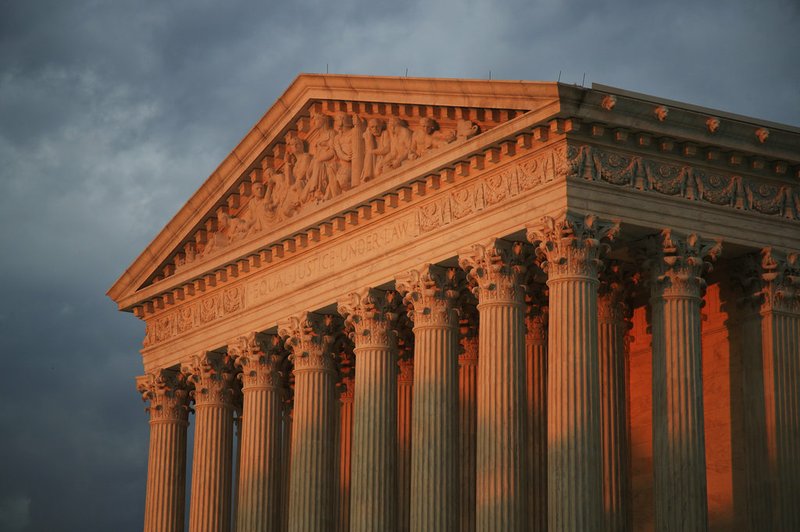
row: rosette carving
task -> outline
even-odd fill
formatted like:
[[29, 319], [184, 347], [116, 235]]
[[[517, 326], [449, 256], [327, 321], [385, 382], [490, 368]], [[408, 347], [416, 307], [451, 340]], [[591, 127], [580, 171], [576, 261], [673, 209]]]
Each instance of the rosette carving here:
[[253, 333], [249, 335], [239, 337], [228, 344], [228, 354], [233, 360], [235, 367], [242, 371], [238, 376], [242, 382], [244, 389], [253, 387], [276, 388], [282, 388], [285, 376], [286, 351], [279, 337], [275, 335], [259, 335]]
[[215, 352], [202, 352], [201, 354], [193, 355], [190, 360], [181, 366], [181, 371], [194, 386], [194, 390], [190, 392], [197, 406], [212, 404], [217, 405], [232, 405], [235, 391], [233, 387], [234, 381], [233, 368], [229, 357]]
[[613, 240], [619, 233], [619, 221], [603, 221], [592, 215], [576, 215], [568, 213], [556, 219], [548, 216], [543, 217], [539, 225], [527, 228], [527, 239], [536, 246], [536, 254], [543, 259], [542, 268], [548, 275], [550, 279], [561, 277], [577, 276], [595, 278], [602, 265], [600, 257], [610, 249], [607, 242]]
[[408, 307], [408, 317], [413, 320], [415, 327], [430, 325], [439, 326], [450, 326], [454, 327], [458, 325], [458, 314], [456, 310], [456, 304], [463, 286], [463, 275], [454, 268], [447, 268], [426, 264], [420, 268], [410, 270], [396, 279], [396, 290], [405, 295], [403, 301]]
[[668, 229], [663, 229], [660, 235], [651, 238], [648, 242], [648, 251], [652, 287], [659, 288], [663, 297], [689, 297], [702, 298], [706, 285], [703, 275], [711, 271], [711, 262], [717, 259], [721, 252], [722, 246], [719, 240], [714, 241], [701, 239], [698, 235], [693, 233], [687, 236], [681, 236]]
[[393, 328], [397, 315], [396, 310], [400, 303], [400, 296], [393, 292], [387, 292], [372, 288], [366, 288], [347, 295], [345, 299], [338, 304], [338, 311], [345, 318], [344, 325], [354, 343], [356, 348], [369, 346], [390, 348], [395, 346], [395, 333]]
[[340, 321], [337, 317], [330, 315], [323, 315], [307, 312], [303, 312], [280, 323], [278, 327], [280, 337], [285, 338], [285, 346], [291, 353], [288, 359], [293, 362], [295, 371], [310, 370], [317, 370], [336, 371], [336, 362], [335, 351], [341, 332]]
[[167, 421], [188, 423], [189, 401], [189, 394], [186, 381], [182, 374], [174, 370], [161, 369], [136, 378], [137, 390], [142, 396], [143, 401], [150, 403], [146, 409], [149, 413], [151, 421]]
[[459, 257], [459, 265], [466, 271], [469, 278], [475, 282], [475, 295], [481, 303], [496, 301], [511, 301], [522, 302], [524, 298], [524, 288], [522, 284], [526, 270], [526, 248], [521, 242], [512, 243], [498, 239], [491, 239], [485, 244], [474, 244], [468, 252], [461, 253]]

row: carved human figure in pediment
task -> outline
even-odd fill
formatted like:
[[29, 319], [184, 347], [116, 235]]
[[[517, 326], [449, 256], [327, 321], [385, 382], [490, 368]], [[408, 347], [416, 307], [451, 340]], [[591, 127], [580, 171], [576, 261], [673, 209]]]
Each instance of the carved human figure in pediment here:
[[248, 205], [248, 210], [243, 218], [247, 224], [247, 234], [254, 234], [266, 230], [269, 225], [275, 221], [276, 217], [276, 212], [271, 203], [272, 200], [270, 187], [274, 187], [274, 176], [272, 181], [268, 180], [267, 183], [255, 182], [252, 187], [252, 195]]
[[316, 188], [312, 186], [310, 178], [314, 161], [312, 157], [305, 149], [305, 143], [293, 132], [289, 132], [285, 137], [286, 149], [284, 160], [284, 171], [282, 180], [276, 175], [276, 190], [273, 196], [275, 207], [283, 216], [288, 217], [292, 215], [315, 194]]
[[304, 192], [302, 204], [312, 200], [321, 201], [325, 199], [331, 182], [335, 179], [335, 154], [334, 144], [335, 132], [331, 125], [331, 120], [329, 116], [312, 110], [311, 117], [312, 126], [315, 130], [313, 134], [309, 152], [312, 157], [312, 161], [307, 183]]
[[369, 118], [366, 130], [363, 134], [364, 142], [364, 160], [361, 181], [368, 181], [380, 175], [383, 166], [384, 160], [391, 151], [390, 135], [386, 131], [386, 124], [381, 118]]
[[411, 149], [409, 155], [409, 159], [415, 159], [423, 156], [427, 153], [455, 140], [455, 135], [451, 132], [440, 132], [438, 123], [430, 117], [423, 117], [419, 126], [412, 134]]
[[351, 116], [341, 112], [334, 115], [333, 126], [335, 133], [333, 145], [337, 160], [334, 179], [328, 189], [328, 196], [337, 196], [342, 192], [348, 190], [359, 183], [364, 159], [364, 143], [363, 134], [365, 127], [361, 118], [354, 114]]
[[388, 123], [388, 130], [390, 142], [390, 151], [384, 160], [383, 167], [391, 169], [398, 168], [404, 161], [408, 159], [411, 152], [412, 140], [413, 134], [404, 121], [396, 117], [392, 117]]
[[456, 124], [456, 137], [458, 141], [464, 141], [478, 134], [479, 130], [479, 126], [472, 121], [463, 119], [459, 119]]
[[206, 257], [219, 251], [225, 248], [232, 242], [237, 240], [246, 234], [248, 229], [246, 220], [240, 219], [223, 212], [218, 215], [217, 229], [209, 235], [208, 241], [203, 251], [203, 257]]

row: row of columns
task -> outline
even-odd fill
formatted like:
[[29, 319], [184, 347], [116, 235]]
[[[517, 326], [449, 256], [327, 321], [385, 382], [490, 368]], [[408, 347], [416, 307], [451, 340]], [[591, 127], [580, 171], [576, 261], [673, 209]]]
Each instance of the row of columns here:
[[[636, 277], [621, 264], [602, 259], [620, 227], [592, 216], [568, 216], [528, 228], [541, 271], [523, 244], [492, 240], [460, 253], [460, 269], [426, 265], [396, 277], [396, 293], [367, 288], [347, 295], [338, 305], [353, 344], [357, 369], [350, 388], [352, 403], [336, 410], [337, 355], [342, 349], [337, 318], [306, 313], [279, 324], [279, 334], [266, 345], [251, 336], [229, 346], [227, 354], [195, 358], [182, 369], [194, 384], [196, 427], [189, 530], [229, 530], [232, 426], [232, 361], [241, 369], [243, 417], [236, 530], [631, 530], [625, 336], [630, 320], [629, 296]], [[703, 275], [720, 252], [720, 244], [665, 231], [649, 241], [647, 251], [653, 332], [653, 431], [656, 519], [657, 530], [704, 530], [707, 524], [700, 329]], [[767, 436], [765, 445], [775, 457], [777, 523], [791, 523], [798, 513], [788, 498], [798, 482], [798, 326], [797, 281], [784, 271], [797, 260], [783, 256], [781, 301], [787, 301], [787, 285], [794, 290], [794, 311], [762, 311]], [[145, 530], [182, 530], [182, 509], [188, 400], [178, 374], [163, 371], [140, 380], [140, 388], [151, 403], [151, 449]], [[285, 375], [284, 338], [295, 370], [289, 457], [286, 453]], [[413, 339], [396, 337], [397, 322], [406, 308], [413, 323]], [[777, 280], [762, 260], [760, 287]], [[470, 316], [463, 311], [477, 301], [477, 314]], [[408, 355], [413, 344], [413, 373]]]

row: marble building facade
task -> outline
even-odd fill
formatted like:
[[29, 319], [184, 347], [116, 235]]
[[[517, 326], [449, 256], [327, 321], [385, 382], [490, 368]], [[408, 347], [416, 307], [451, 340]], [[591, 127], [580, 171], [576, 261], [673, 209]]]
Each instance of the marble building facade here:
[[[603, 86], [588, 88], [557, 83], [300, 75], [113, 286], [108, 296], [147, 324], [136, 387], [149, 406], [150, 439], [144, 531], [245, 531], [800, 530], [800, 142], [800, 129]], [[186, 446], [189, 422], [194, 426], [193, 446]]]

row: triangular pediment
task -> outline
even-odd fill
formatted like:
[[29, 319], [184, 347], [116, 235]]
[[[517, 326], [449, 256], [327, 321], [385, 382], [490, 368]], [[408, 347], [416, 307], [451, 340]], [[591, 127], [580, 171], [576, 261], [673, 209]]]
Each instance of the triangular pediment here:
[[379, 189], [379, 183], [424, 168], [426, 162], [441, 162], [477, 137], [535, 110], [545, 116], [555, 116], [560, 112], [559, 85], [554, 83], [400, 78], [301, 74], [141, 254], [107, 293], [125, 310], [154, 293], [199, 278], [272, 242], [291, 237], [294, 233], [357, 206], [362, 191]]

